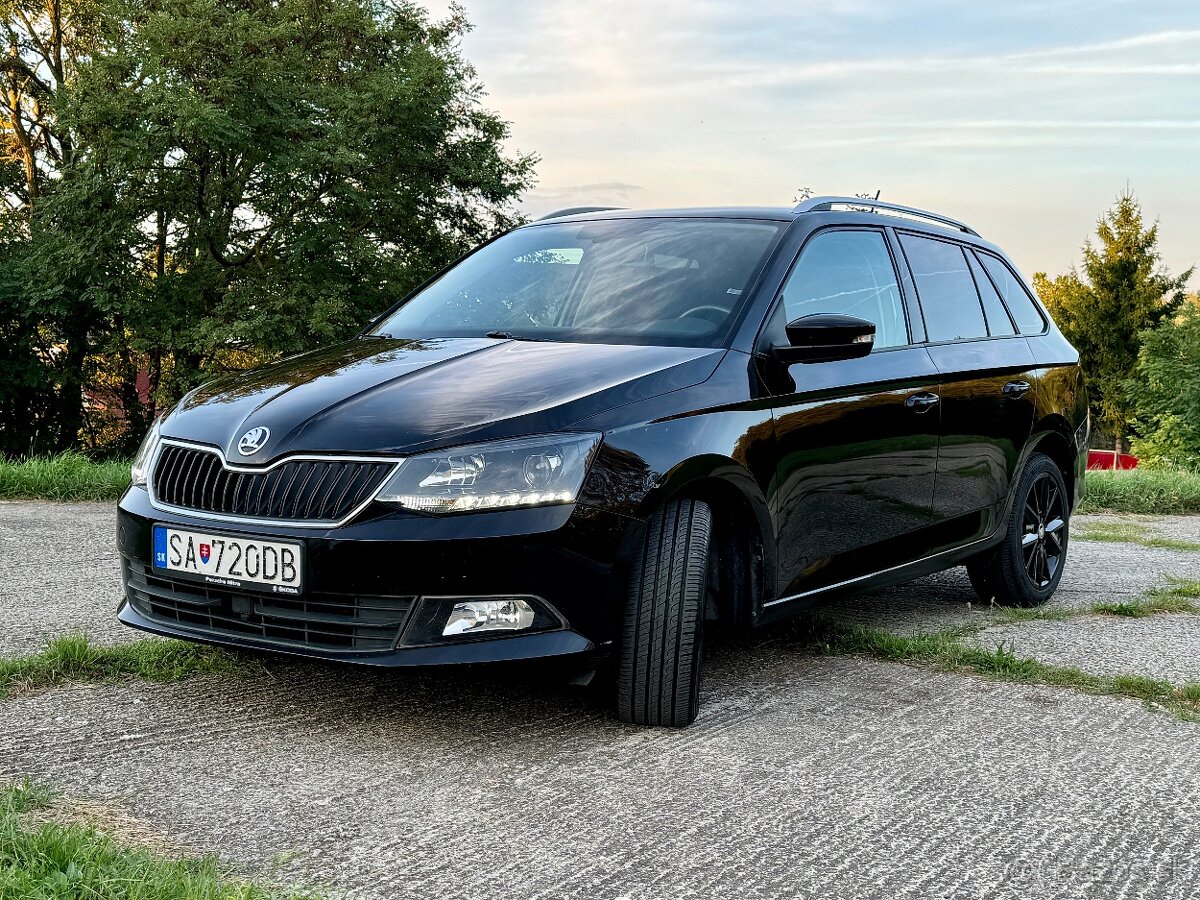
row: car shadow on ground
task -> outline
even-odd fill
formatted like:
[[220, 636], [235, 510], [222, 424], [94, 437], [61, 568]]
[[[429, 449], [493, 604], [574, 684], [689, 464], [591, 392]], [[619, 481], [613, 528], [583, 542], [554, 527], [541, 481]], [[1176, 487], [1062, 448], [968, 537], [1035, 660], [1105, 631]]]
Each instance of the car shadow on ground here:
[[[602, 660], [590, 684], [577, 684], [588, 665], [572, 660], [393, 669], [369, 667], [242, 651], [249, 694], [261, 691], [292, 712], [303, 709], [334, 720], [347, 736], [389, 732], [396, 728], [451, 732], [467, 730], [497, 733], [537, 725], [540, 734], [557, 723], [576, 732], [623, 727], [614, 711], [614, 693], [610, 682], [612, 660]], [[961, 589], [950, 580], [941, 586], [924, 579], [909, 585], [823, 603], [795, 617], [754, 630], [718, 631], [707, 638], [701, 723], [754, 697], [795, 688], [828, 658], [814, 642], [814, 613], [856, 620], [872, 609], [886, 609], [889, 617], [916, 632], [948, 615], [967, 610]]]

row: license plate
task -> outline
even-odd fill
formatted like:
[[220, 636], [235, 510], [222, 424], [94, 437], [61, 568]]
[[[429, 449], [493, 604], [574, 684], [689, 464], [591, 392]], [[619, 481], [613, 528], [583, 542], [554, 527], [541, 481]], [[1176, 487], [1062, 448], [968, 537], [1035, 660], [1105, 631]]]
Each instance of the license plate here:
[[153, 528], [153, 568], [215, 586], [296, 595], [302, 592], [303, 545], [298, 542], [269, 541], [247, 536], [179, 529], [157, 524]]

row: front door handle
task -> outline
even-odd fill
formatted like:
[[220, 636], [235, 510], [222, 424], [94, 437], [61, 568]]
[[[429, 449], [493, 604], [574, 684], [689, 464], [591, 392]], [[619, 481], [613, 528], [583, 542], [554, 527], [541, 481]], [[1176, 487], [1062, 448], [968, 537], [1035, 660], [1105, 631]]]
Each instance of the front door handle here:
[[937, 394], [929, 392], [925, 392], [912, 395], [906, 399], [905, 404], [908, 408], [919, 414], [926, 412], [938, 405], [940, 399]]
[[1010, 381], [1004, 385], [1002, 392], [1005, 396], [1014, 399], [1020, 399], [1030, 390], [1031, 386], [1029, 382], [1025, 381]]

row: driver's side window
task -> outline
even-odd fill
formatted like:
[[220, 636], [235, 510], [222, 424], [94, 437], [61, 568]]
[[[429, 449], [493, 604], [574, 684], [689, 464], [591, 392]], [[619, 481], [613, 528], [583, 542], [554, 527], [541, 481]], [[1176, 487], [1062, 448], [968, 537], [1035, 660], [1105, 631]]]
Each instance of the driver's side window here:
[[834, 313], [854, 316], [874, 323], [876, 327], [874, 346], [878, 348], [901, 346], [909, 343], [906, 320], [895, 269], [883, 233], [871, 230], [822, 231], [810, 239], [782, 289], [787, 322], [815, 313]]

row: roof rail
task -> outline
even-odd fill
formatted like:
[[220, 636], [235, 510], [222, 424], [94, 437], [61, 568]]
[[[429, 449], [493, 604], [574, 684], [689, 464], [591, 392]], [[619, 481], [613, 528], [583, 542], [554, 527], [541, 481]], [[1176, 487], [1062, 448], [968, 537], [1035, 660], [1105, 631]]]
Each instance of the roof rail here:
[[619, 207], [593, 206], [580, 206], [567, 208], [556, 210], [540, 217], [537, 221], [542, 221], [567, 216], [587, 213], [609, 211], [623, 209]]
[[794, 213], [804, 213], [818, 211], [827, 211], [840, 206], [854, 207], [861, 211], [893, 212], [909, 217], [931, 221], [978, 237], [979, 233], [963, 222], [935, 213], [920, 209], [868, 198], [833, 196], [816, 196], [803, 201], [794, 207]]

